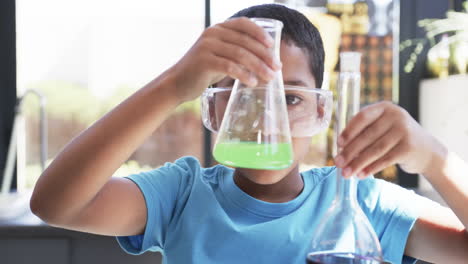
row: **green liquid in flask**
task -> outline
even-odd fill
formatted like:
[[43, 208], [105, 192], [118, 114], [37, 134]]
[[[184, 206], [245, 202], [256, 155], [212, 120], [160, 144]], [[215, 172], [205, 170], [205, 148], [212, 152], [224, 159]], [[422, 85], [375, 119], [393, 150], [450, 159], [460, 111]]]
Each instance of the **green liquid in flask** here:
[[292, 164], [293, 160], [292, 146], [291, 143], [268, 143], [258, 144], [255, 142], [225, 142], [216, 144], [213, 154], [216, 160], [221, 163], [230, 166], [243, 168], [260, 169], [283, 169], [288, 167]]

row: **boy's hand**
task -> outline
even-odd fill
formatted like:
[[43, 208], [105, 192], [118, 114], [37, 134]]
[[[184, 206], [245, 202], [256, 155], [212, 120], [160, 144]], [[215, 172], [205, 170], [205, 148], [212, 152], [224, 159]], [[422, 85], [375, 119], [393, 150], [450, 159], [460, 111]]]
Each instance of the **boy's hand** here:
[[338, 167], [343, 168], [343, 177], [349, 177], [354, 174], [360, 178], [364, 178], [396, 163], [400, 165], [402, 169], [409, 173], [425, 173], [429, 168], [435, 152], [439, 150], [441, 145], [438, 141], [424, 130], [404, 109], [390, 102], [381, 102], [363, 108], [349, 123], [343, 131], [338, 139], [338, 146], [341, 150], [339, 154], [335, 158], [335, 162]]
[[273, 52], [269, 49], [273, 44], [273, 39], [259, 26], [247, 18], [243, 17], [231, 19], [227, 21], [210, 27], [205, 30], [197, 41], [178, 63], [172, 69], [176, 74], [175, 76], [177, 93], [185, 100], [190, 100], [195, 98], [201, 94], [207, 87], [227, 76], [237, 79], [248, 85], [254, 86], [257, 82], [262, 80], [267, 81], [274, 77], [274, 71], [281, 69], [281, 63], [273, 58]]

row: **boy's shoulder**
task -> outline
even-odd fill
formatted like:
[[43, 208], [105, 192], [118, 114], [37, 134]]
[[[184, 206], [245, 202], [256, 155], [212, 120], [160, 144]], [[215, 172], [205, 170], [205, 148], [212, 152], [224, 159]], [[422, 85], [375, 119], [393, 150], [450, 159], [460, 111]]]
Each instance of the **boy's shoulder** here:
[[334, 166], [327, 166], [323, 167], [315, 167], [301, 172], [301, 174], [304, 180], [310, 181], [315, 185], [322, 183], [327, 180], [333, 179], [336, 174], [336, 169], [338, 169]]
[[[172, 163], [166, 163], [165, 166], [176, 166], [184, 170], [189, 171], [192, 176], [199, 177], [202, 179], [210, 181], [211, 180], [215, 180], [219, 177], [225, 176], [234, 172], [233, 168], [220, 164], [215, 165], [210, 167], [204, 167], [199, 160], [199, 159], [193, 156], [183, 156], [176, 160]], [[301, 172], [302, 176], [309, 181], [313, 181], [316, 185], [317, 184], [324, 180], [332, 178], [336, 175], [337, 168], [334, 166], [326, 166], [322, 167], [315, 167]]]
[[336, 166], [326, 166], [322, 167], [316, 167], [303, 171], [302, 174], [321, 176], [324, 177], [332, 175], [336, 170], [337, 169]]
[[182, 156], [171, 163], [171, 162], [166, 162], [166, 166], [168, 164], [173, 164], [184, 167], [189, 168], [197, 169], [202, 168], [202, 166], [200, 162], [197, 157], [191, 156]]
[[193, 156], [184, 156], [179, 158], [173, 162], [168, 162], [163, 166], [168, 167], [176, 167], [185, 171], [187, 175], [204, 180], [211, 181], [215, 180], [220, 177], [229, 174], [233, 173], [234, 169], [223, 165], [219, 164], [209, 167], [204, 167], [201, 163], [199, 159]]

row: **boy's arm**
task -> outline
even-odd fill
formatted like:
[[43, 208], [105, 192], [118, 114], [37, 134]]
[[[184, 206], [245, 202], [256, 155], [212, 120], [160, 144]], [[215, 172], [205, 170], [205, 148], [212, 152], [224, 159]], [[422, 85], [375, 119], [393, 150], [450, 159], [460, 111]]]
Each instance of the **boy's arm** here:
[[274, 75], [273, 71], [281, 69], [280, 63], [276, 62], [268, 48], [274, 41], [261, 28], [247, 18], [236, 18], [206, 29], [198, 40], [180, 61], [160, 76], [138, 91], [82, 133], [66, 146], [41, 176], [36, 185], [31, 200], [31, 210], [49, 224], [66, 228], [94, 233], [119, 236], [140, 234], [144, 229], [147, 220], [145, 200], [139, 188], [128, 179], [115, 179], [110, 177], [118, 168], [136, 149], [169, 115], [173, 109], [181, 103], [198, 97], [206, 87], [228, 76], [253, 86], [259, 80], [270, 80]]
[[441, 206], [435, 206], [424, 208], [413, 229], [410, 234], [406, 248], [406, 254], [419, 258], [428, 260], [435, 263], [466, 263], [468, 259], [468, 234], [466, 230], [468, 226], [468, 165], [455, 154], [450, 152], [442, 146], [433, 153], [434, 157], [428, 169], [423, 173], [426, 178], [439, 193], [452, 210]]
[[125, 179], [109, 178], [130, 155], [163, 121], [180, 102], [171, 91], [175, 85], [171, 72], [166, 72], [130, 97], [68, 144], [38, 180], [31, 201], [31, 210], [49, 224], [61, 227], [94, 233], [110, 235], [128, 235], [141, 233], [146, 223], [146, 208], [144, 199], [138, 188], [132, 181]]
[[454, 154], [449, 152], [441, 143], [428, 133], [403, 109], [389, 102], [381, 102], [364, 108], [352, 119], [338, 139], [338, 145], [342, 148], [339, 154], [335, 159], [337, 166], [343, 168], [343, 173], [346, 178], [352, 175], [364, 178], [381, 170], [390, 165], [398, 163], [402, 169], [410, 173], [419, 173], [424, 175], [441, 195], [450, 207], [446, 208], [430, 201], [422, 206], [420, 215], [409, 235], [405, 250], [406, 255], [436, 263], [465, 263], [468, 258], [468, 236], [466, 230], [468, 223], [468, 165]]

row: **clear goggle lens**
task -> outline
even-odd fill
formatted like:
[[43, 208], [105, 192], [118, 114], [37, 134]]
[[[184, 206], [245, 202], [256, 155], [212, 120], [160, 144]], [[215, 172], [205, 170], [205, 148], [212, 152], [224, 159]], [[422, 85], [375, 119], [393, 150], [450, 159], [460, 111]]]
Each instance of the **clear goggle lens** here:
[[[285, 93], [291, 137], [310, 137], [324, 130], [329, 126], [332, 110], [333, 99], [331, 91], [319, 89], [285, 85]], [[217, 133], [221, 125], [229, 98], [231, 94], [231, 88], [208, 88], [202, 95], [201, 101], [202, 105], [202, 118], [204, 126], [211, 131]]]

